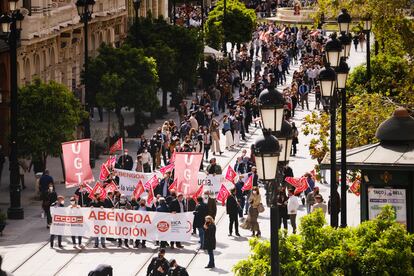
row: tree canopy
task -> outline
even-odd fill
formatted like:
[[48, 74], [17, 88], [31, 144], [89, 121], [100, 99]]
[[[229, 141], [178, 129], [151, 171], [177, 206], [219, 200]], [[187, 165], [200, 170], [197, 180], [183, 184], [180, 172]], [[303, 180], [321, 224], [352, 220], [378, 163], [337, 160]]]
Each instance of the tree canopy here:
[[245, 4], [237, 0], [226, 0], [226, 17], [224, 18], [224, 0], [218, 0], [214, 9], [209, 14], [205, 26], [205, 35], [206, 43], [212, 47], [218, 49], [226, 42], [239, 43], [244, 43], [251, 40], [253, 31], [256, 26], [256, 15], [254, 10], [246, 8]]
[[[414, 275], [413, 263], [414, 259], [413, 247], [414, 243], [414, 236], [406, 231], [405, 226], [395, 222], [395, 210], [390, 206], [385, 206], [377, 218], [363, 222], [358, 227], [334, 228], [326, 225], [326, 221], [324, 215], [320, 209], [302, 218], [299, 227], [299, 234], [289, 234], [285, 231], [280, 231], [281, 235], [279, 243], [280, 265], [282, 275]], [[270, 242], [250, 239], [251, 254], [247, 259], [239, 262], [234, 266], [233, 270], [237, 276], [258, 275], [270, 275], [271, 268], [270, 255]]]
[[80, 102], [66, 86], [53, 81], [44, 84], [40, 79], [36, 79], [31, 83], [21, 88], [18, 94], [18, 105], [19, 109], [18, 124], [19, 133], [18, 131], [19, 156], [31, 157], [35, 160], [40, 160], [45, 165], [47, 156], [58, 156], [61, 152], [61, 143], [75, 139], [76, 128], [87, 114], [82, 108]]

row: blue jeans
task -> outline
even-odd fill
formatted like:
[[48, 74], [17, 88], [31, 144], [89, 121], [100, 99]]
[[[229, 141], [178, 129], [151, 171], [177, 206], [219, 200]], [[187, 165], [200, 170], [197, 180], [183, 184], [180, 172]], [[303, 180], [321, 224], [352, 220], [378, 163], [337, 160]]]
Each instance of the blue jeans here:
[[99, 239], [100, 241], [102, 246], [105, 246], [105, 238], [103, 237], [97, 238], [99, 237], [96, 237], [94, 238], [95, 242], [95, 246], [98, 246], [99, 244]]
[[209, 261], [208, 266], [210, 266], [214, 267], [215, 265], [214, 261], [214, 257], [213, 250], [211, 249], [208, 250], [209, 257]]
[[219, 113], [219, 104], [218, 100], [214, 100], [212, 101], [213, 113], [216, 115], [220, 114]]
[[200, 243], [200, 247], [203, 248], [204, 248], [204, 239], [205, 231], [203, 227], [198, 227], [200, 228], [197, 228], [199, 232]]

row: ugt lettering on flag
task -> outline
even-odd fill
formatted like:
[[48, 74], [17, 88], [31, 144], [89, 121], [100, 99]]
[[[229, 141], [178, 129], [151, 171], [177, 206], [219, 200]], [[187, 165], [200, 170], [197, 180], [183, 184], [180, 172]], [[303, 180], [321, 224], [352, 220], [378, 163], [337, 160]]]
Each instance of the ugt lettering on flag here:
[[184, 197], [191, 196], [197, 192], [198, 188], [198, 173], [202, 159], [202, 153], [177, 152], [175, 155], [175, 176], [174, 178], [177, 182], [177, 193], [183, 193]]
[[66, 188], [76, 187], [83, 183], [88, 183], [94, 181], [94, 179], [90, 165], [90, 139], [84, 139], [68, 142], [62, 143], [62, 148], [64, 165], [65, 169], [65, 177], [66, 175], [65, 184]]

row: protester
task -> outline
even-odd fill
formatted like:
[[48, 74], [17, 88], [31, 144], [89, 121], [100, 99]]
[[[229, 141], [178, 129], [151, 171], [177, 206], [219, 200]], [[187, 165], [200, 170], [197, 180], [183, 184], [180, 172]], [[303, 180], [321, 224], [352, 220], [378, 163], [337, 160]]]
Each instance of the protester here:
[[[159, 204], [157, 208], [156, 209], [157, 212], [168, 213], [170, 212], [169, 207], [166, 202], [165, 198], [161, 197], [160, 197], [158, 201]], [[162, 248], [164, 248], [169, 244], [165, 241], [160, 241], [160, 247]]]
[[[123, 194], [121, 194], [120, 199], [119, 201], [115, 203], [114, 208], [116, 209], [127, 210], [131, 210], [132, 208], [131, 204], [128, 201], [125, 195]], [[128, 239], [124, 239], [124, 246], [127, 248], [129, 248]], [[118, 246], [119, 248], [122, 247], [122, 239], [118, 239]]]
[[[187, 210], [183, 195], [182, 193], [179, 193], [176, 198], [172, 200], [169, 206], [170, 212], [174, 214], [179, 213], [183, 213]], [[184, 247], [180, 244], [182, 243], [178, 241], [177, 242], [171, 241], [170, 245], [173, 250], [174, 246], [174, 242], [175, 243], [177, 248], [182, 248]]]
[[230, 195], [227, 199], [226, 204], [226, 211], [229, 217], [229, 232], [228, 236], [232, 236], [233, 228], [233, 224], [236, 236], [240, 236], [238, 226], [238, 217], [240, 206], [236, 196], [236, 189], [234, 188], [230, 190]]
[[[90, 203], [89, 207], [94, 208], [104, 208], [105, 204], [104, 201], [101, 200], [101, 197], [99, 193], [95, 193], [93, 197], [93, 199]], [[99, 240], [101, 243], [102, 248], [106, 248], [105, 242], [105, 238], [103, 237], [94, 237], [94, 243], [95, 241], [94, 248], [98, 248], [99, 244]]]
[[210, 216], [206, 216], [205, 221], [204, 227], [205, 233], [204, 243], [204, 247], [207, 251], [209, 255], [209, 262], [207, 266], [205, 268], [215, 268], [214, 255], [213, 251], [216, 247], [216, 227], [214, 221], [214, 219]]
[[187, 271], [184, 267], [178, 265], [175, 259], [173, 259], [169, 261], [169, 267], [170, 267], [167, 275], [170, 276], [189, 276], [188, 272]]
[[249, 206], [248, 216], [246, 220], [241, 226], [243, 229], [247, 229], [251, 231], [252, 231], [252, 236], [258, 236], [258, 238], [261, 234], [260, 227], [258, 221], [259, 212], [258, 210], [259, 206], [261, 203], [261, 196], [258, 187], [253, 187], [252, 192], [249, 199], [249, 203], [250, 207]]
[[[64, 196], [60, 195], [58, 197], [57, 195], [57, 200], [51, 204], [51, 208], [58, 208], [65, 207], [64, 202]], [[57, 235], [58, 243], [58, 247], [61, 249], [63, 249], [62, 241], [62, 237], [61, 235]], [[50, 237], [50, 248], [53, 248], [54, 246], [55, 235], [53, 234], [51, 234]], [[50, 214], [50, 211], [49, 212]]]
[[340, 208], [341, 208], [340, 204], [341, 200], [340, 196], [337, 190], [338, 185], [336, 185], [336, 188], [333, 193], [333, 200], [334, 204], [332, 207], [332, 198], [330, 197], [328, 201], [328, 214], [332, 214], [333, 219], [331, 223], [331, 226], [336, 227], [338, 227], [338, 216], [341, 210]]
[[46, 215], [47, 221], [47, 228], [50, 228], [51, 222], [52, 224], [52, 219], [50, 211], [51, 206], [56, 202], [57, 198], [57, 194], [54, 188], [54, 187], [53, 183], [50, 183], [47, 190], [46, 194], [43, 195], [42, 203], [42, 207]]
[[[139, 203], [139, 206], [137, 210], [143, 212], [151, 211], [152, 210], [148, 207], [146, 205], [145, 199], [141, 199]], [[142, 240], [136, 239], [134, 245], [135, 248], [139, 248], [139, 244], [140, 246], [140, 243], [142, 248], [146, 248], [146, 240]]]
[[312, 205], [311, 210], [311, 212], [314, 212], [318, 208], [322, 210], [323, 214], [325, 215], [327, 211], [327, 205], [323, 202], [323, 198], [322, 195], [318, 194], [314, 196], [316, 203], [317, 204]]
[[315, 195], [316, 197], [319, 193], [319, 187], [314, 187], [312, 192], [308, 193], [306, 197], [307, 214], [308, 212], [308, 215], [311, 211], [312, 206], [314, 205], [316, 200], [315, 199]]
[[165, 249], [161, 248], [158, 252], [158, 256], [153, 258], [152, 259], [147, 269], [147, 276], [166, 276], [169, 270], [169, 263], [165, 257]]
[[210, 164], [206, 167], [207, 174], [218, 175], [222, 174], [222, 169], [220, 165], [216, 163], [216, 158], [212, 158], [210, 161]]
[[205, 205], [206, 203], [207, 207], [207, 214], [215, 219], [217, 212], [217, 203], [214, 197], [213, 199], [210, 194], [210, 191], [206, 191], [204, 192], [203, 201]]
[[289, 189], [288, 192], [289, 199], [288, 200], [287, 207], [287, 211], [291, 225], [293, 229], [293, 232], [295, 235], [297, 226], [296, 225], [296, 218], [298, 209], [300, 204], [299, 202], [299, 198], [294, 194], [294, 190]]
[[[83, 249], [85, 247], [82, 244], [82, 236], [72, 236], [71, 238], [72, 240], [73, 248], [77, 249], [77, 245], [79, 246], [79, 249]], [[81, 207], [77, 204], [75, 196], [72, 196], [70, 199], [70, 208], [79, 208]], [[76, 238], [78, 242], [78, 245], [76, 242]]]
[[283, 224], [284, 228], [287, 229], [288, 227], [287, 223], [288, 215], [287, 208], [288, 202], [288, 198], [286, 194], [286, 187], [284, 186], [282, 186], [279, 191], [278, 193], [277, 200], [277, 204], [279, 212], [279, 216], [280, 218], [278, 228], [280, 229], [283, 222]]

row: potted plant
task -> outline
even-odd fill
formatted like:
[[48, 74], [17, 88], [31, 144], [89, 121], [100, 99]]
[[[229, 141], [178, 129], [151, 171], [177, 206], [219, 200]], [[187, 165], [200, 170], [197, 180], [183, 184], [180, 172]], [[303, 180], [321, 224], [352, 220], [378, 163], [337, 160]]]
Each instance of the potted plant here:
[[1, 237], [3, 235], [3, 231], [6, 225], [6, 221], [7, 217], [6, 213], [4, 213], [1, 209], [0, 212], [0, 233]]

